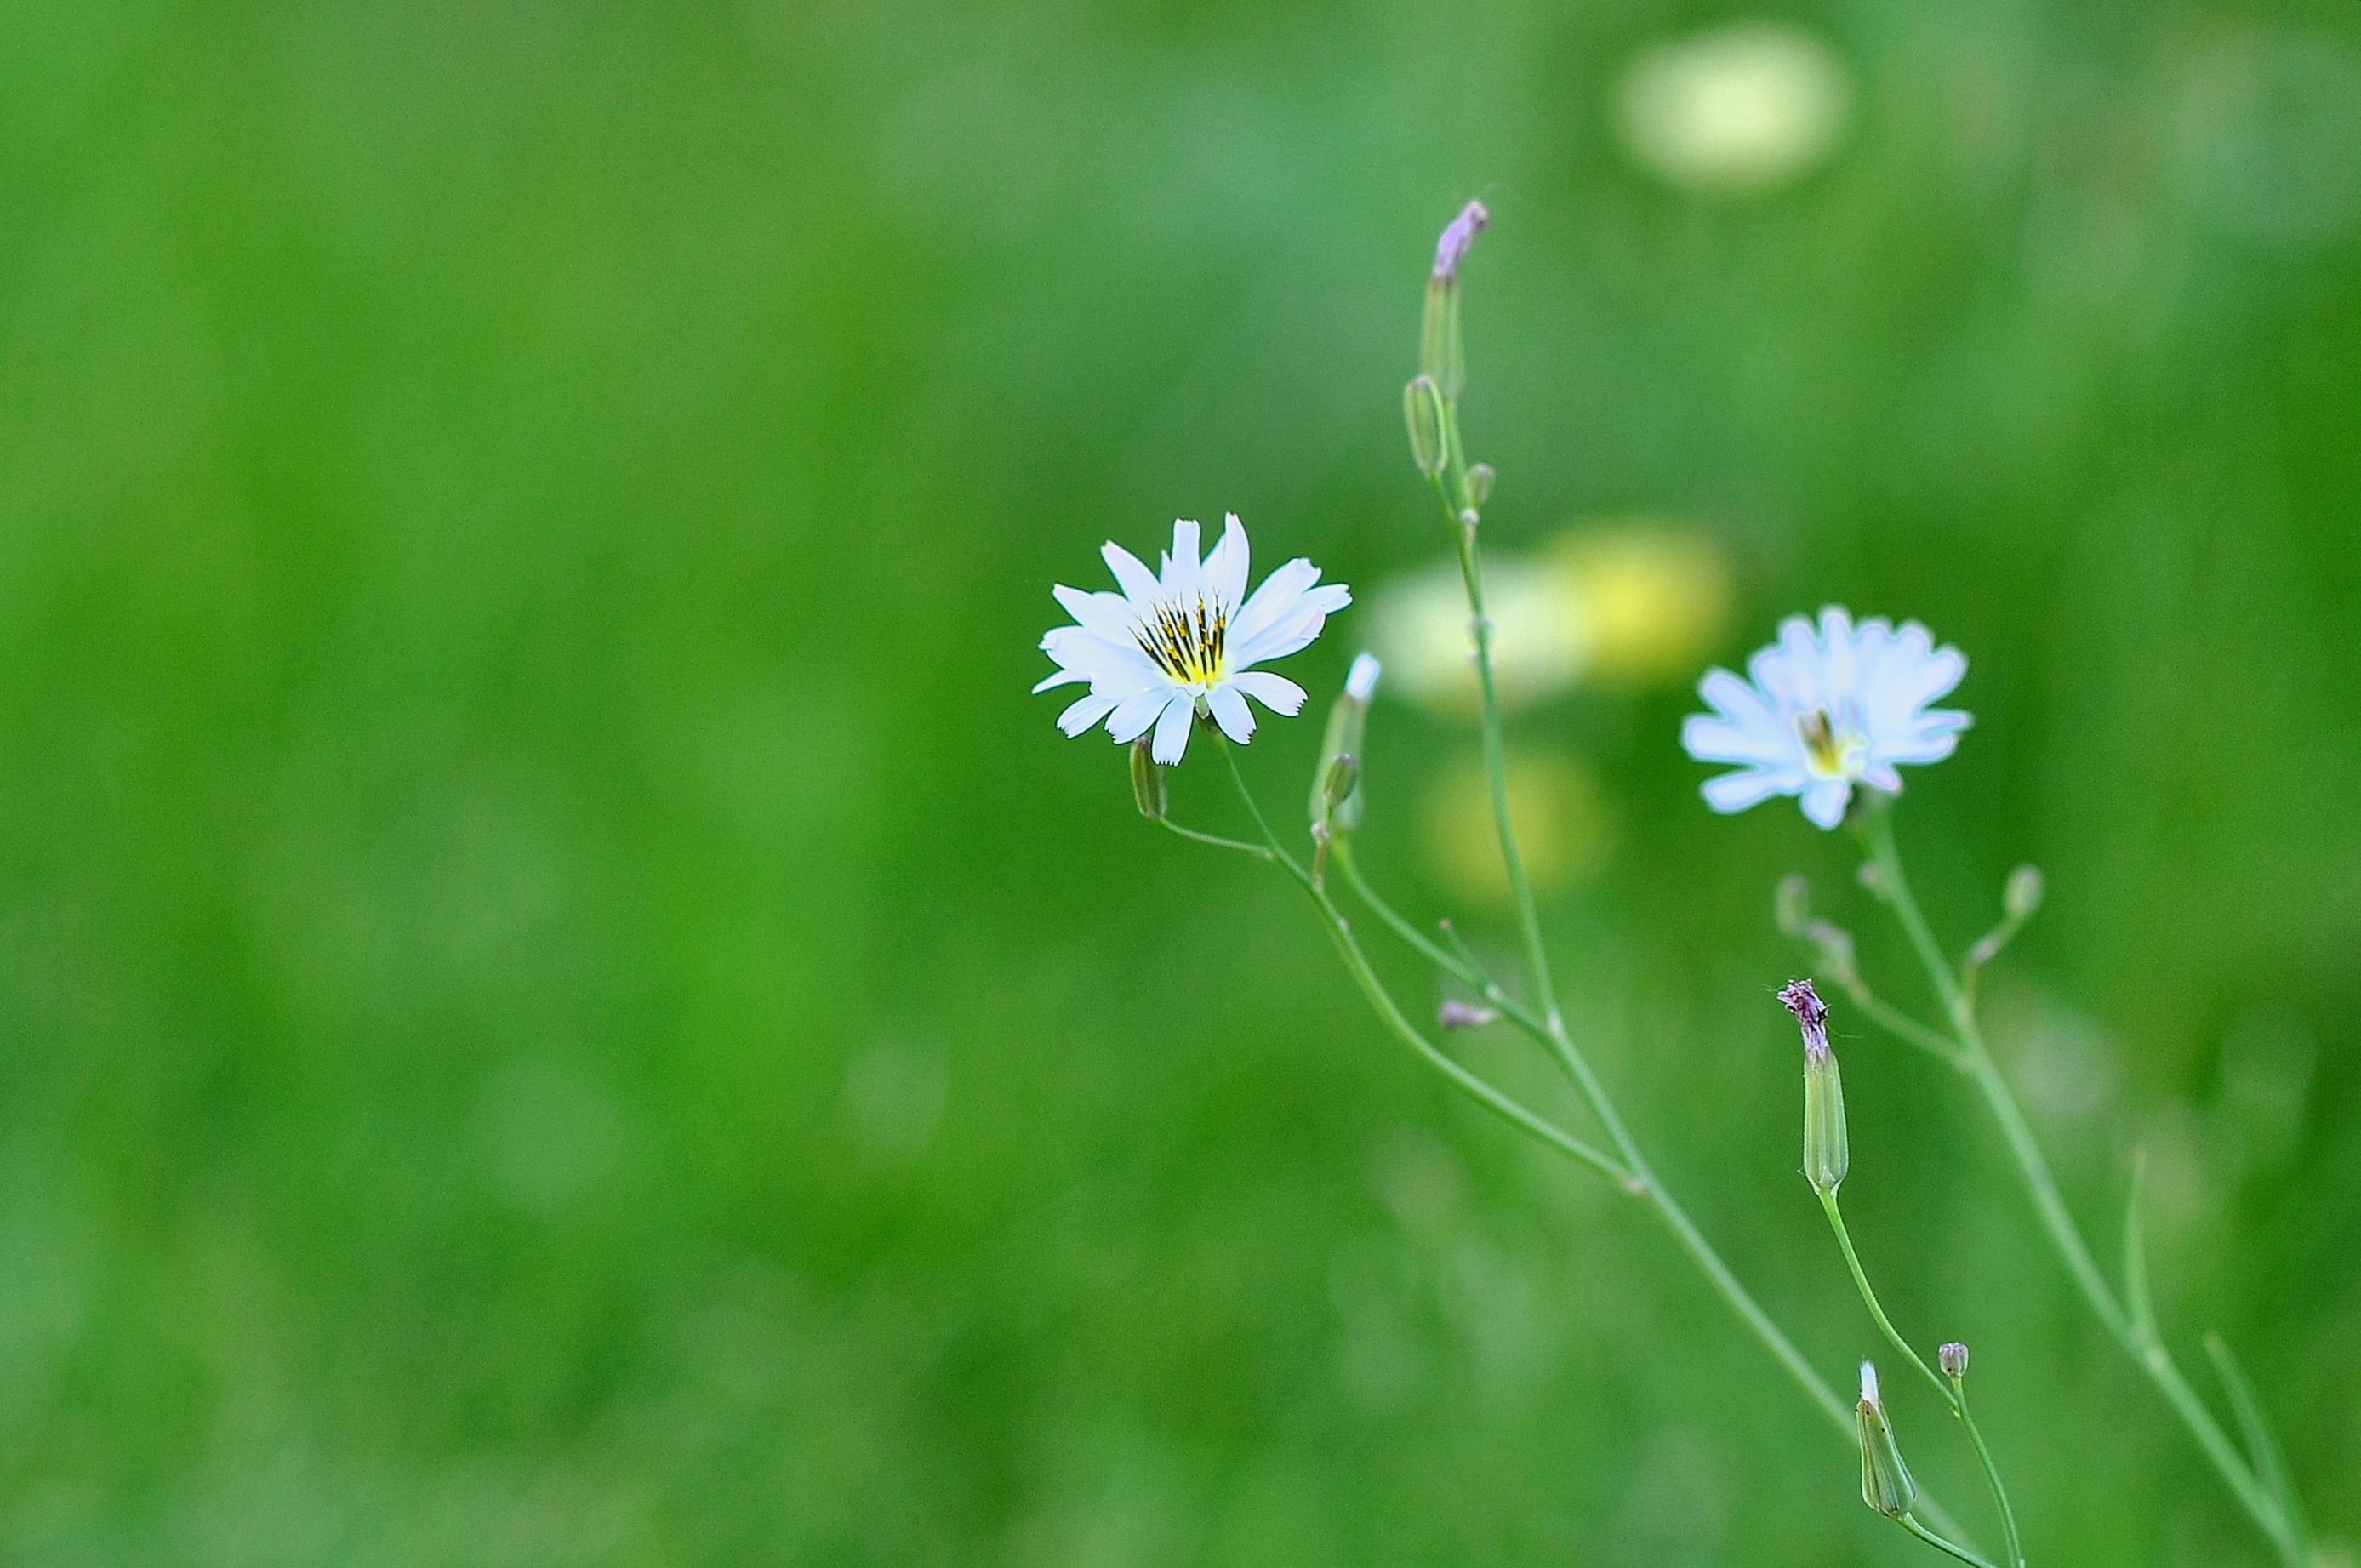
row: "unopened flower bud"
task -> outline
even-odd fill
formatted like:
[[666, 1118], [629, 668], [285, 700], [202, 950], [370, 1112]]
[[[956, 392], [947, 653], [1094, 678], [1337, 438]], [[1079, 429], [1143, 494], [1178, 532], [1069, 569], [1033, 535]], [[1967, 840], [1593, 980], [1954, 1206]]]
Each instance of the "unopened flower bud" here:
[[1857, 877], [1860, 885], [1883, 902], [1889, 899], [1883, 872], [1874, 862], [1863, 861], [1859, 868]]
[[2029, 919], [2040, 907], [2046, 893], [2046, 879], [2037, 867], [2026, 864], [2018, 866], [2010, 873], [2004, 889], [2004, 910], [2010, 919], [2020, 922]]
[[1963, 1377], [1968, 1368], [1970, 1357], [1968, 1347], [1962, 1343], [1949, 1342], [1938, 1346], [1938, 1365], [1945, 1376], [1956, 1380]]
[[1477, 233], [1488, 225], [1488, 215], [1480, 203], [1471, 202], [1439, 237], [1433, 271], [1427, 287], [1421, 334], [1420, 372], [1431, 379], [1445, 400], [1456, 399], [1464, 386], [1464, 349], [1461, 338], [1457, 271]]
[[1130, 769], [1136, 801], [1142, 816], [1151, 820], [1162, 820], [1167, 814], [1168, 804], [1163, 768], [1153, 761], [1150, 739], [1143, 737], [1131, 745]]
[[1861, 1395], [1856, 1409], [1861, 1450], [1863, 1501], [1874, 1511], [1890, 1519], [1899, 1519], [1910, 1512], [1916, 1502], [1916, 1485], [1900, 1453], [1879, 1395], [1875, 1367], [1866, 1360], [1861, 1365]]
[[1774, 918], [1778, 930], [1791, 938], [1800, 938], [1810, 917], [1812, 889], [1809, 879], [1799, 873], [1791, 873], [1780, 881], [1774, 894]]
[[1778, 1000], [1792, 1012], [1799, 1024], [1805, 1050], [1803, 1154], [1805, 1173], [1815, 1191], [1828, 1196], [1837, 1190], [1849, 1171], [1849, 1145], [1839, 1067], [1826, 1034], [1827, 1010], [1808, 980], [1799, 980], [1778, 992]]
[[1357, 754], [1362, 746], [1369, 704], [1380, 673], [1378, 660], [1365, 652], [1357, 656], [1349, 670], [1344, 690], [1331, 708], [1307, 806], [1312, 826], [1323, 833], [1349, 834], [1359, 826], [1363, 800], [1359, 792]]
[[1466, 476], [1467, 496], [1470, 506], [1480, 509], [1488, 502], [1496, 479], [1496, 472], [1488, 464], [1477, 463], [1469, 466]]
[[1351, 752], [1343, 752], [1332, 760], [1323, 778], [1322, 788], [1331, 819], [1357, 786], [1358, 766], [1356, 758]]
[[1438, 1007], [1438, 1025], [1444, 1031], [1455, 1031], [1485, 1026], [1496, 1021], [1499, 1015], [1497, 1009], [1455, 999], [1444, 999]]
[[1432, 479], [1441, 473], [1447, 460], [1444, 434], [1444, 409], [1435, 382], [1427, 373], [1414, 376], [1404, 387], [1404, 412], [1414, 462], [1423, 475]]

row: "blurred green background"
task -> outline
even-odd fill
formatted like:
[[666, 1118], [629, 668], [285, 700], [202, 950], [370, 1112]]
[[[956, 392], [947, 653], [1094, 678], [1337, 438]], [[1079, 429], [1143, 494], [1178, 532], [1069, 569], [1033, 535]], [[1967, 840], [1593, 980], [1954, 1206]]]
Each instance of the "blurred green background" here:
[[[1283, 882], [1146, 828], [1105, 738], [1060, 739], [1034, 642], [1104, 537], [1151, 548], [1179, 515], [1245, 514], [1263, 568], [1299, 553], [1365, 589], [1441, 552], [1398, 412], [1433, 232], [1471, 195], [1497, 217], [1468, 267], [1471, 439], [1503, 476], [1486, 528], [1511, 554], [1584, 518], [1677, 518], [1723, 553], [1734, 606], [1679, 679], [1573, 689], [1518, 714], [1519, 742], [1582, 784], [1596, 834], [1548, 901], [1569, 1006], [1675, 1189], [1833, 1381], [1873, 1343], [1795, 1169], [1795, 1040], [1768, 992], [1802, 963], [1770, 927], [1776, 878], [1808, 872], [1893, 994], [1921, 1001], [1843, 853], [1785, 805], [1714, 819], [1675, 740], [1692, 676], [1820, 601], [1922, 619], [1972, 656], [1959, 758], [1913, 776], [1902, 828], [1938, 925], [1963, 944], [2020, 859], [2048, 870], [2051, 905], [1993, 980], [1994, 1032], [2087, 1225], [2109, 1255], [2132, 1149], [2150, 1150], [2159, 1289], [2183, 1357], [2215, 1325], [2244, 1351], [2328, 1540], [2361, 1537], [2361, 70], [2352, 6], [1855, 2], [1774, 14], [1819, 74], [1736, 115], [1737, 161], [1649, 142], [1642, 61], [1740, 14], [1696, 5], [1059, 3], [193, 5], [17, 0], [0, 23], [0, 1560], [30, 1563], [1793, 1564], [1931, 1560], [1859, 1506], [1854, 1464], [1636, 1211], [1454, 1102], [1373, 1024]], [[1848, 1212], [1905, 1330], [1965, 1339], [2036, 1563], [2238, 1564], [2263, 1552], [2186, 1438], [2070, 1297], [1975, 1106], [1839, 1008], [1855, 1146]], [[1501, 939], [1419, 815], [1468, 753], [1457, 722], [1382, 700], [1372, 729], [1367, 860], [1408, 908]], [[1915, 1463], [1977, 1519], [1954, 1436], [1914, 1388], [1895, 1405]], [[1317, 735], [1271, 723], [1246, 759], [1269, 801], [1294, 811]], [[1364, 634], [1356, 609], [1290, 670], [1324, 692]], [[1473, 1037], [1470, 1058], [1543, 1099], [1555, 1091], [1511, 1038]], [[1235, 825], [1202, 749], [1174, 784], [1192, 821]], [[1422, 1009], [1433, 981], [1390, 953], [1388, 972]]]

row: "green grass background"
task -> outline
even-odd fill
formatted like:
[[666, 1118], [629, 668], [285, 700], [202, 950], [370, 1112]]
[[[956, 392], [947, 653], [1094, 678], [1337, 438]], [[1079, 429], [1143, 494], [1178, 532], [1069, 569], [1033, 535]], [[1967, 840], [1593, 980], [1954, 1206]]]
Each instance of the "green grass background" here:
[[[2048, 870], [2051, 905], [1995, 979], [1999, 1039], [2089, 1229], [2112, 1238], [2132, 1148], [2158, 1158], [2157, 1274], [2183, 1357], [2216, 1325], [2243, 1350], [2331, 1541], [2361, 1538], [2361, 49], [2349, 5], [1860, 1], [1792, 10], [1846, 60], [1860, 112], [1833, 164], [1779, 195], [1714, 203], [1662, 189], [1620, 150], [1604, 104], [1636, 49], [1726, 13], [1690, 4], [851, 3], [257, 5], [16, 0], [0, 38], [0, 1561], [48, 1564], [1817, 1564], [1929, 1560], [1859, 1506], [1853, 1464], [1638, 1212], [1451, 1100], [1373, 1025], [1284, 883], [1143, 828], [1112, 746], [1057, 736], [1034, 642], [1104, 537], [1150, 546], [1176, 515], [1246, 514], [1266, 564], [1299, 552], [1364, 585], [1439, 553], [1397, 411], [1433, 231], [1471, 194], [1497, 214], [1468, 269], [1472, 436], [1503, 477], [1487, 529], [1510, 548], [1585, 514], [1657, 510], [1702, 520], [1739, 564], [1726, 661], [1809, 605], [1916, 615], [1972, 655], [1959, 758], [1913, 777], [1902, 826], [1938, 925], [1964, 943], [2021, 859]], [[1920, 999], [1829, 839], [1785, 807], [1710, 818], [1668, 692], [1569, 697], [1520, 729], [1591, 759], [1622, 825], [1612, 862], [1549, 908], [1570, 1008], [1677, 1191], [1832, 1380], [1873, 1344], [1795, 1169], [1795, 1044], [1767, 992], [1800, 963], [1769, 927], [1775, 879], [1809, 872], [1896, 996]], [[1973, 1105], [1839, 1010], [1853, 1124], [1852, 1225], [1910, 1332], [1971, 1342], [1984, 1416], [2039, 1563], [2239, 1564], [2262, 1552], [2187, 1440], [2071, 1299]], [[1367, 859], [1409, 907], [1436, 914], [1407, 807], [1465, 737], [1386, 705], [1373, 726]], [[1977, 1519], [1956, 1440], [1915, 1388], [1895, 1404], [1915, 1463]], [[1271, 800], [1299, 799], [1317, 727], [1271, 725], [1247, 758]], [[1350, 613], [1292, 671], [1328, 689], [1356, 644]], [[1194, 820], [1230, 821], [1202, 755], [1175, 783]], [[1547, 1080], [1505, 1039], [1475, 1055], [1540, 1096]]]

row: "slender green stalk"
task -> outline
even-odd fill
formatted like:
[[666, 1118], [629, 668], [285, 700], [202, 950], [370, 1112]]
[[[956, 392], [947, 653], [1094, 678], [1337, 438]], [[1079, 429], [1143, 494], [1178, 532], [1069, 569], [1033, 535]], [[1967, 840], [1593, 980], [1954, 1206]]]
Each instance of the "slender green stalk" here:
[[1927, 1364], [1894, 1328], [1881, 1305], [1861, 1263], [1843, 1220], [1836, 1193], [1832, 1190], [1820, 1193], [1820, 1201], [1861, 1298], [1883, 1335], [1934, 1387], [1946, 1404], [1957, 1413], [1949, 1381]]
[[1966, 1426], [2003, 1526], [2008, 1562], [2012, 1568], [2023, 1568], [2025, 1561], [2013, 1508], [1995, 1464], [1967, 1408], [1963, 1378], [1945, 1376], [1927, 1365], [1893, 1325], [1866, 1275], [1843, 1219], [1837, 1194], [1833, 1190], [1820, 1192], [1820, 1201], [1863, 1304], [1888, 1343], [1930, 1383], [1953, 1415]]
[[2015, 1518], [1993, 1458], [1968, 1406], [1964, 1377], [1950, 1379], [1954, 1412], [1964, 1425], [2001, 1515], [2010, 1568], [2025, 1568], [2025, 1558]]
[[1970, 998], [1915, 900], [1895, 848], [1890, 800], [1872, 792], [1860, 817], [1861, 832], [1878, 878], [1880, 894], [1893, 910], [1936, 991], [1964, 1059], [1964, 1070], [1979, 1090], [2014, 1158], [2050, 1240], [2093, 1315], [2161, 1393], [2288, 1568], [2313, 1568], [2311, 1549], [2296, 1510], [2283, 1508], [2268, 1492], [2176, 1365], [2161, 1337], [2129, 1313], [2108, 1284], [2073, 1220], [2038, 1143], [1982, 1035]]
[[1282, 866], [1313, 901], [1351, 975], [1385, 1024], [1454, 1087], [1521, 1131], [1622, 1186], [1630, 1184], [1630, 1173], [1609, 1157], [1538, 1114], [1443, 1052], [1411, 1024], [1369, 964], [1348, 924], [1329, 895], [1279, 844], [1237, 766], [1234, 753], [1224, 739], [1219, 745], [1235, 784], [1267, 843], [1268, 850], [1226, 840], [1235, 847], [1252, 849]]
[[1966, 1071], [1966, 1063], [1958, 1047], [1943, 1034], [1925, 1025], [1880, 998], [1856, 975], [1839, 975], [1836, 980], [1857, 1008], [1888, 1032], [1957, 1070]]
[[1924, 1541], [1972, 1568], [1996, 1568], [1984, 1559], [1923, 1525], [1911, 1516], [1905, 1514], [1896, 1519], [1895, 1522]]
[[1162, 827], [1180, 837], [1208, 845], [1244, 852], [1266, 861], [1274, 861], [1274, 851], [1270, 848], [1192, 829], [1164, 817], [1155, 819]]
[[[1530, 993], [1540, 1013], [1538, 1036], [1587, 1104], [1630, 1175], [1629, 1190], [1648, 1206], [1727, 1305], [1826, 1416], [1850, 1447], [1858, 1442], [1853, 1409], [1830, 1387], [1745, 1288], [1654, 1173], [1592, 1067], [1567, 1030], [1556, 995], [1538, 911], [1509, 807], [1505, 749], [1477, 532], [1480, 523], [1458, 422], [1455, 394], [1443, 400], [1442, 432], [1446, 457], [1444, 472], [1433, 475], [1435, 489], [1454, 538], [1468, 604], [1478, 686], [1482, 744], [1490, 806], [1524, 956]], [[1951, 1528], [1939, 1505], [1927, 1499], [1928, 1511]]]

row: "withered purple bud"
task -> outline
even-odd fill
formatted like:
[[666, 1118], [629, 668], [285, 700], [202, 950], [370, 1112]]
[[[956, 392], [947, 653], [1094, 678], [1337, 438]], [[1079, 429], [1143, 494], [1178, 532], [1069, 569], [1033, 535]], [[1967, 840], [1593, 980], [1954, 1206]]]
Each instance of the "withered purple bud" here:
[[1433, 273], [1434, 279], [1446, 282], [1455, 280], [1458, 267], [1469, 249], [1476, 235], [1489, 225], [1488, 213], [1480, 201], [1471, 201], [1443, 232], [1438, 242]]
[[1496, 1021], [1500, 1016], [1497, 1009], [1452, 998], [1444, 1000], [1438, 1009], [1439, 1026], [1447, 1032], [1485, 1026]]
[[1777, 992], [1777, 999], [1796, 1017], [1808, 1060], [1825, 1059], [1830, 1054], [1826, 1027], [1828, 1012], [1809, 979], [1793, 981]]

